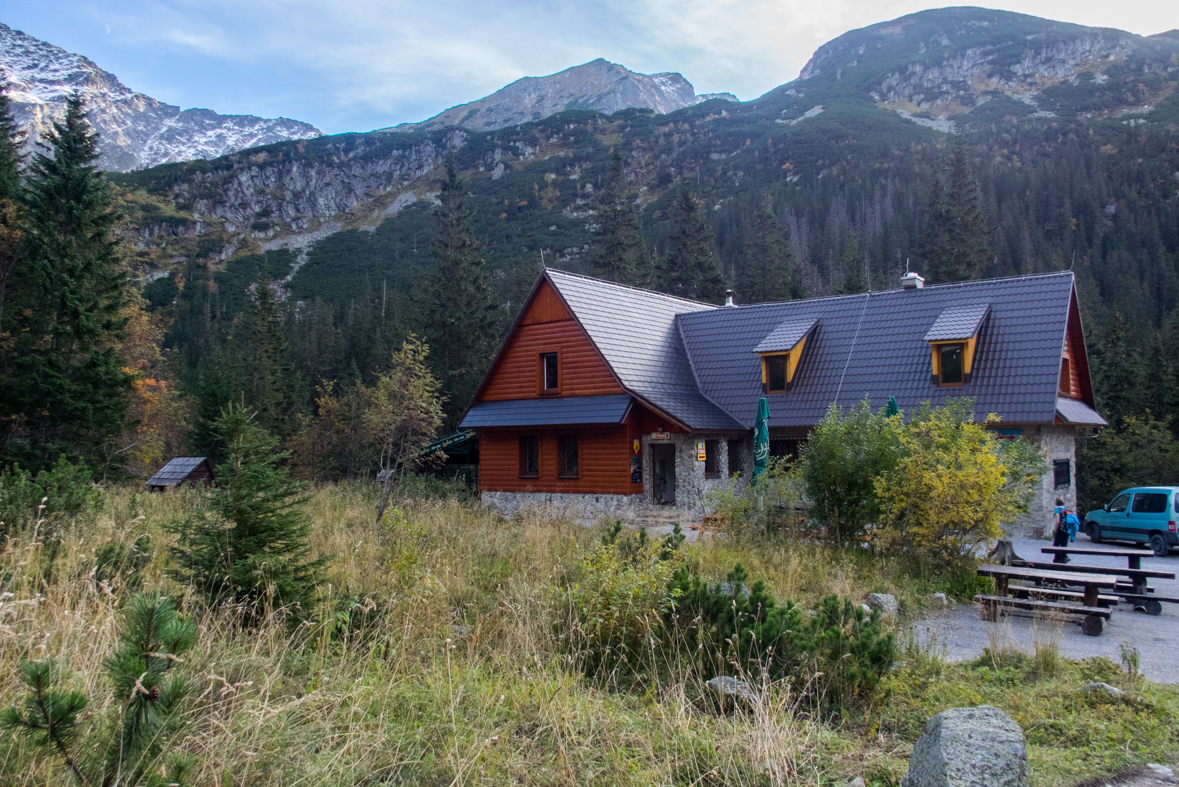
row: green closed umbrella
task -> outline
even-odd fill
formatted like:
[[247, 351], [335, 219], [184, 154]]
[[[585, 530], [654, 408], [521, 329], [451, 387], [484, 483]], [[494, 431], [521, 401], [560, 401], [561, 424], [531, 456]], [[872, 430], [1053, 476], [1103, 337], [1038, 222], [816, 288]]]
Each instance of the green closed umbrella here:
[[886, 416], [889, 417], [900, 414], [899, 408], [894, 396], [889, 396], [887, 401]]
[[757, 419], [755, 423], [753, 453], [754, 460], [753, 473], [755, 477], [767, 470], [769, 458], [769, 429], [768, 424], [770, 416], [767, 398], [761, 397], [759, 402]]

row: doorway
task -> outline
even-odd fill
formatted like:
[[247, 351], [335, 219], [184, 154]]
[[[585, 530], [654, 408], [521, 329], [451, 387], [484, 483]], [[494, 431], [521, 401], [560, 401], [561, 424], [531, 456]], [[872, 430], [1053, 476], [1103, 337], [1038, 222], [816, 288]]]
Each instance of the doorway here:
[[675, 445], [651, 445], [653, 492], [654, 503], [662, 505], [675, 505]]

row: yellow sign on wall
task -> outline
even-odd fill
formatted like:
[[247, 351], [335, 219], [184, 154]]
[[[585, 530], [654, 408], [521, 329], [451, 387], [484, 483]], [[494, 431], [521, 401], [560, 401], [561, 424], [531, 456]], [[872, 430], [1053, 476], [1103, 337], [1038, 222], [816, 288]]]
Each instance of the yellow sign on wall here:
[[702, 462], [706, 461], [706, 445], [705, 441], [697, 441], [697, 449], [698, 461]]
[[641, 450], [641, 445], [640, 440], [636, 439], [633, 442], [633, 451], [635, 454], [639, 454]]

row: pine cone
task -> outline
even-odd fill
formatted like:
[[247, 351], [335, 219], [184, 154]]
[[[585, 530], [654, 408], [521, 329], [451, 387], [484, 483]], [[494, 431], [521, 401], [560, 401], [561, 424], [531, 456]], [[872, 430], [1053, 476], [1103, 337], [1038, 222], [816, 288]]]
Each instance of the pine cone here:
[[147, 697], [150, 702], [155, 702], [159, 700], [160, 696], [160, 691], [158, 686], [152, 686], [148, 693]]

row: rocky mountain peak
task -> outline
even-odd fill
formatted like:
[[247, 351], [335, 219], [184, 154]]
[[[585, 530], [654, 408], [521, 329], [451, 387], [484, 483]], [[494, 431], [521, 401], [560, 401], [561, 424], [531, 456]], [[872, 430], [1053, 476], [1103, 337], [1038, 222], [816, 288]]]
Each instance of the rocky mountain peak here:
[[319, 130], [308, 124], [283, 118], [268, 119], [251, 116], [225, 116], [207, 109], [181, 109], [125, 87], [117, 77], [85, 57], [64, 50], [0, 23], [0, 75], [6, 81], [16, 120], [28, 134], [30, 147], [50, 129], [53, 121], [64, 117], [66, 98], [77, 89], [85, 98], [90, 122], [100, 135], [100, 167], [110, 171], [124, 171], [179, 161], [213, 158], [250, 147], [291, 139], [306, 139], [320, 136]]
[[592, 110], [608, 114], [627, 108], [646, 108], [664, 114], [714, 98], [737, 102], [736, 97], [728, 93], [697, 95], [692, 85], [680, 73], [641, 74], [601, 58], [548, 76], [523, 78], [482, 99], [451, 108], [423, 122], [397, 125], [394, 130], [403, 131], [431, 130], [455, 125], [474, 131], [490, 131], [525, 122], [539, 120], [562, 111], [574, 109]]

